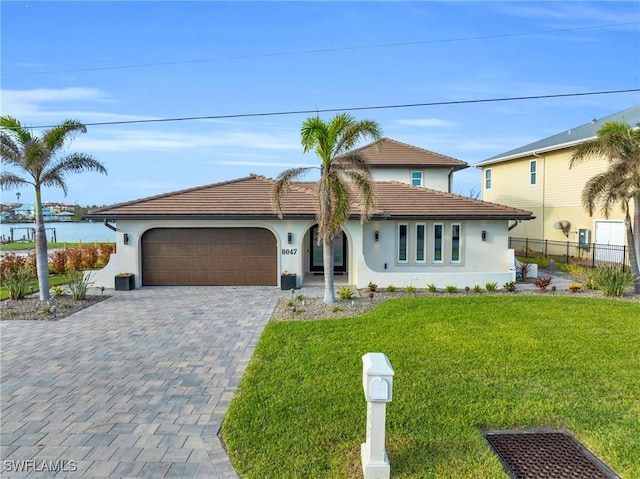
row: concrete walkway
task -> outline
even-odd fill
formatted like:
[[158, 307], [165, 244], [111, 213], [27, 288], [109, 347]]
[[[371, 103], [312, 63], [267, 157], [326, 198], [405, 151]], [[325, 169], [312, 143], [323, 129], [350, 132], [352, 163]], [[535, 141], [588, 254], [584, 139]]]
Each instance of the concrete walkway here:
[[[237, 477], [217, 436], [223, 419], [240, 379], [278, 299], [291, 294], [271, 287], [147, 287], [133, 291], [117, 293], [111, 298], [59, 321], [1, 321], [1, 379], [2, 419], [0, 436], [2, 477], [30, 477], [233, 478]], [[20, 466], [29, 468], [28, 472], [14, 472]]]

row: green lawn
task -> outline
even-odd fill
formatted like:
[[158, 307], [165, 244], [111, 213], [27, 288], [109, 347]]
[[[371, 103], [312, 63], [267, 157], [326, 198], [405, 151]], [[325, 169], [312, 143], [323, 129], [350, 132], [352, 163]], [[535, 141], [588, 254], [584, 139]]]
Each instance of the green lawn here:
[[395, 371], [393, 402], [387, 405], [387, 446], [393, 478], [506, 478], [500, 464], [481, 437], [484, 429], [551, 428], [566, 429], [617, 472], [628, 479], [640, 476], [640, 302], [541, 296], [480, 296], [449, 298], [407, 298], [383, 303], [379, 308], [361, 317], [336, 320], [276, 322], [267, 325], [223, 424], [223, 436], [233, 463], [243, 478], [360, 478], [360, 444], [364, 441], [366, 405], [361, 384], [362, 354], [381, 351], [388, 356]]
[[[35, 242], [14, 242], [0, 245], [0, 251], [10, 252], [13, 251], [35, 250]], [[48, 242], [47, 245], [48, 250], [56, 249], [69, 248], [73, 248], [90, 245], [88, 246], [94, 245], [94, 242], [85, 243], [73, 242], [55, 242], [57, 243]], [[97, 243], [100, 244], [114, 244], [112, 243]]]

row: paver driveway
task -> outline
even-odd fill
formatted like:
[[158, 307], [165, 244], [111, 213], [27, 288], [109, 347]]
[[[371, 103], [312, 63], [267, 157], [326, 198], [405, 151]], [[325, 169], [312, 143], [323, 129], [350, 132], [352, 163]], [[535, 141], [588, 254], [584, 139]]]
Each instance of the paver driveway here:
[[[12, 471], [22, 463], [32, 469], [27, 477], [125, 477], [232, 478], [237, 477], [216, 435], [231, 398], [257, 342], [281, 292], [269, 287], [146, 287], [141, 289], [117, 294], [105, 301], [59, 321], [5, 321], [1, 323], [1, 376], [2, 414], [1, 433], [2, 477], [23, 477], [28, 474]], [[46, 469], [63, 468], [55, 474]]]

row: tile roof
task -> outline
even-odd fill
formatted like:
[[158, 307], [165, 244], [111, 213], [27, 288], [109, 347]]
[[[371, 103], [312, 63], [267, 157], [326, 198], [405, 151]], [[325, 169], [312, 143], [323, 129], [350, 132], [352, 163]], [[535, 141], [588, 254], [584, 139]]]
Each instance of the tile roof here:
[[588, 123], [582, 125], [503, 153], [477, 163], [473, 166], [477, 167], [506, 161], [531, 155], [534, 153], [541, 153], [569, 147], [596, 138], [598, 130], [607, 122], [622, 121], [634, 126], [640, 124], [640, 105], [638, 105], [602, 118], [598, 120], [594, 119]]
[[466, 162], [424, 149], [387, 138], [381, 140], [354, 150], [349, 153], [358, 153], [366, 158], [372, 168], [414, 167], [439, 168], [454, 168], [454, 170], [461, 170], [469, 166]]
[[[88, 216], [89, 219], [106, 220], [131, 219], [271, 219], [276, 217], [271, 202], [271, 193], [274, 180], [260, 176], [251, 176], [243, 178], [131, 201], [93, 210]], [[373, 182], [376, 201], [372, 217], [387, 218], [391, 217], [406, 218], [513, 219], [532, 219], [531, 212], [429, 189], [416, 187], [398, 182]], [[285, 218], [315, 218], [315, 182], [298, 182], [284, 196], [283, 210]], [[359, 205], [356, 198], [352, 209], [357, 216]]]

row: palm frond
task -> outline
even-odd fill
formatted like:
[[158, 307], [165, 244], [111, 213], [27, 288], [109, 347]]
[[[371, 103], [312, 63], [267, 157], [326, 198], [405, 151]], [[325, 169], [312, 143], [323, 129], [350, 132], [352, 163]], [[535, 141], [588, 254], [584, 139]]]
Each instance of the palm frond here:
[[68, 140], [76, 133], [84, 133], [87, 131], [85, 125], [77, 120], [65, 120], [64, 122], [46, 131], [42, 137], [43, 143], [53, 152], [59, 150], [65, 143]]
[[80, 153], [72, 153], [56, 161], [56, 163], [51, 166], [48, 172], [64, 175], [66, 173], [98, 172], [106, 175], [107, 171], [105, 167], [91, 155]]
[[374, 203], [374, 193], [370, 177], [362, 174], [358, 171], [352, 170], [348, 170], [341, 173], [347, 176], [354, 190], [354, 194], [358, 196], [361, 206], [360, 217], [361, 215], [361, 222], [364, 222], [369, 219]]
[[2, 172], [0, 175], [0, 189], [5, 190], [10, 190], [24, 186], [24, 185], [33, 184], [27, 180], [15, 174], [8, 172]]
[[49, 171], [40, 178], [40, 185], [48, 187], [54, 187], [62, 189], [65, 196], [68, 194], [68, 189], [63, 177], [59, 172], [53, 172]]
[[294, 180], [305, 174], [313, 168], [307, 167], [302, 167], [296, 168], [289, 169], [279, 174], [272, 190], [271, 201], [272, 199], [272, 207], [281, 220], [283, 216], [282, 207], [282, 203], [284, 199], [284, 196]]
[[19, 143], [23, 145], [27, 143], [33, 139], [31, 134], [29, 130], [23, 127], [19, 121], [13, 117], [9, 116], [0, 116], [0, 127], [5, 130], [6, 133], [12, 137], [18, 140]]

